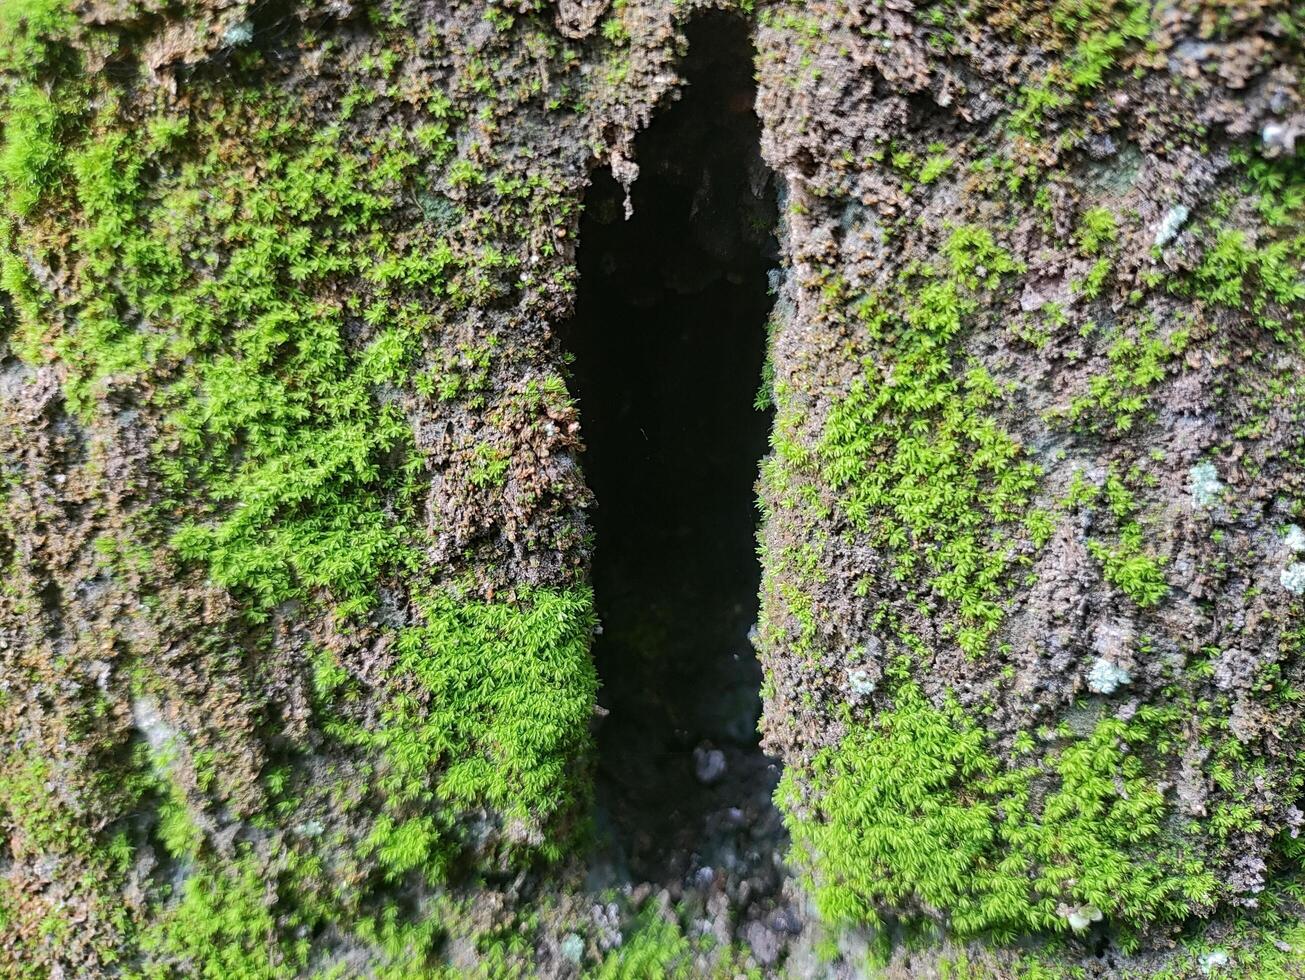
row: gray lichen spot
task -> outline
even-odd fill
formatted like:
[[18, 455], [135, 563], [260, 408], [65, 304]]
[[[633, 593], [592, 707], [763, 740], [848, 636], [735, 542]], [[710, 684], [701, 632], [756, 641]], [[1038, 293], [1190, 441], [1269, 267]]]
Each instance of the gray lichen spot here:
[[568, 933], [562, 940], [560, 944], [560, 952], [563, 958], [575, 965], [579, 965], [583, 959], [584, 949], [584, 943], [581, 937], [575, 933]]
[[1219, 502], [1225, 487], [1219, 479], [1217, 470], [1213, 464], [1207, 461], [1203, 461], [1193, 466], [1189, 472], [1188, 487], [1195, 504], [1203, 508], [1211, 507]]
[[1095, 693], [1106, 695], [1112, 694], [1121, 686], [1129, 684], [1132, 679], [1128, 670], [1103, 657], [1095, 661], [1088, 675], [1088, 688]]
[[853, 695], [860, 697], [867, 697], [876, 690], [876, 683], [865, 668], [854, 668], [847, 671], [848, 686]]
[[1185, 205], [1179, 204], [1170, 209], [1165, 215], [1158, 227], [1154, 242], [1156, 247], [1163, 247], [1173, 240], [1187, 220], [1190, 214], [1189, 208]]
[[1198, 960], [1201, 971], [1208, 976], [1217, 970], [1222, 972], [1226, 968], [1230, 967], [1232, 962], [1230, 955], [1225, 950], [1217, 949], [1201, 955]]
[[156, 702], [150, 697], [138, 697], [133, 700], [131, 705], [133, 721], [136, 727], [145, 738], [153, 758], [158, 759], [164, 757], [173, 745], [177, 733], [164, 719]]
[[1305, 551], [1305, 531], [1298, 525], [1292, 524], [1287, 527], [1286, 533], [1283, 542], [1287, 549], [1293, 552], [1300, 552]]
[[1293, 594], [1305, 594], [1305, 562], [1296, 562], [1282, 570], [1280, 577], [1280, 585]]
[[239, 47], [249, 44], [254, 38], [254, 27], [252, 22], [248, 20], [240, 20], [227, 27], [222, 36], [222, 43], [228, 47]]

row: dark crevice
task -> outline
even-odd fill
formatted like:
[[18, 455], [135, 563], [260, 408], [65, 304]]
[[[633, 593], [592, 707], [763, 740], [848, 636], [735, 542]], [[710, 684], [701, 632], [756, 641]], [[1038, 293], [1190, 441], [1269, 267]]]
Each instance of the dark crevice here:
[[64, 599], [62, 589], [53, 578], [49, 578], [41, 588], [38, 595], [45, 622], [45, 636], [50, 639], [55, 639], [61, 636], [63, 632], [63, 617]]
[[758, 747], [761, 672], [748, 638], [757, 613], [760, 571], [756, 553], [755, 480], [768, 438], [770, 415], [753, 407], [763, 370], [770, 272], [775, 266], [775, 182], [760, 160], [750, 40], [746, 23], [716, 12], [690, 24], [684, 96], [664, 110], [635, 144], [640, 174], [632, 189], [633, 217], [624, 220], [624, 191], [605, 170], [597, 175], [587, 195], [580, 235], [580, 289], [569, 340], [586, 444], [585, 469], [597, 502], [591, 516], [597, 534], [593, 575], [603, 632], [594, 646], [607, 716], [599, 728], [598, 824], [609, 861], [595, 862], [610, 884], [621, 880], [700, 883], [722, 875], [764, 880], [753, 892], [778, 885], [774, 854], [782, 848], [782, 826], [770, 800], [779, 771]]

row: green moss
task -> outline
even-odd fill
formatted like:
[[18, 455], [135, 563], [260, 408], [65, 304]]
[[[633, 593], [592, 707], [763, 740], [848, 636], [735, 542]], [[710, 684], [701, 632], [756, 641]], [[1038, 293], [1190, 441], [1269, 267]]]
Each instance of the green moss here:
[[[82, 215], [75, 234], [84, 265], [74, 327], [42, 346], [69, 365], [67, 396], [77, 410], [89, 413], [106, 381], [140, 380], [175, 363], [181, 368], [157, 398], [171, 408], [163, 466], [172, 487], [192, 512], [172, 541], [182, 556], [207, 563], [214, 580], [250, 598], [253, 618], [279, 603], [323, 587], [348, 610], [366, 607], [380, 571], [407, 562], [406, 532], [387, 512], [384, 501], [402, 496], [407, 471], [393, 462], [411, 449], [410, 429], [399, 405], [376, 398], [380, 388], [401, 382], [429, 316], [405, 299], [409, 290], [437, 291], [450, 257], [435, 243], [412, 242], [402, 255], [388, 255], [376, 235], [391, 204], [390, 189], [411, 159], [388, 171], [336, 149], [338, 133], [305, 136], [287, 127], [263, 129], [246, 149], [252, 159], [208, 154], [204, 139], [187, 146], [188, 127], [165, 118], [142, 136], [114, 130], [91, 139], [71, 158]], [[345, 345], [345, 317], [363, 312], [374, 333], [360, 351]], [[146, 193], [142, 175], [151, 155], [178, 177], [161, 192]], [[363, 289], [346, 300], [323, 290], [326, 282], [357, 276]], [[206, 276], [187, 257], [217, 251], [225, 257], [218, 271]], [[254, 166], [262, 176], [251, 186], [243, 167]], [[49, 329], [33, 321], [28, 331]]]
[[1090, 300], [1099, 297], [1112, 269], [1112, 264], [1110, 260], [1103, 257], [1095, 261], [1087, 274], [1081, 280], [1077, 280], [1071, 283], [1071, 288], [1073, 292]]
[[594, 980], [642, 980], [653, 977], [686, 980], [696, 975], [694, 968], [693, 946], [677, 925], [653, 913], [644, 915], [632, 933], [617, 947], [606, 956], [600, 966], [588, 974]]
[[142, 936], [142, 947], [159, 961], [142, 972], [147, 978], [186, 976], [217, 980], [279, 980], [300, 975], [307, 964], [308, 942], [288, 939], [304, 921], [295, 903], [280, 903], [277, 871], [263, 867], [248, 851], [239, 858], [204, 868], [187, 878], [181, 888], [180, 901], [164, 911]]
[[48, 790], [55, 772], [52, 760], [30, 752], [14, 752], [6, 758], [0, 771], [0, 815], [13, 835], [10, 845], [17, 852], [79, 853], [87, 854], [93, 851], [95, 844], [94, 837], [73, 812]]
[[1151, 316], [1139, 316], [1131, 330], [1123, 327], [1116, 330], [1106, 352], [1107, 364], [1102, 372], [1088, 378], [1088, 393], [1074, 397], [1067, 408], [1050, 414], [1051, 419], [1065, 419], [1091, 431], [1100, 431], [1110, 426], [1116, 434], [1128, 431], [1147, 413], [1159, 382], [1165, 379], [1173, 362], [1185, 351], [1192, 336], [1188, 327], [1175, 328], [1166, 335], [1159, 334]]
[[0, 5], [0, 63], [6, 70], [23, 77], [32, 78], [56, 60], [58, 43], [71, 33], [76, 23], [66, 0], [5, 0]]
[[[500, 847], [511, 861], [560, 857], [569, 838], [564, 822], [575, 815], [589, 751], [588, 724], [598, 683], [587, 652], [595, 622], [591, 594], [586, 588], [567, 592], [539, 591], [522, 594], [515, 603], [458, 602], [441, 593], [421, 602], [422, 624], [399, 632], [393, 691], [382, 710], [376, 731], [336, 723], [328, 726], [339, 738], [378, 751], [382, 761], [377, 783], [383, 808], [364, 846], [394, 878], [417, 870], [431, 880], [440, 880], [461, 845], [461, 827], [468, 815], [489, 806], [507, 829]], [[340, 673], [327, 664], [318, 669], [319, 689], [333, 690], [345, 683]]]
[[1080, 222], [1075, 234], [1076, 242], [1083, 253], [1088, 256], [1098, 256], [1104, 248], [1114, 245], [1118, 236], [1118, 228], [1115, 216], [1109, 209], [1102, 207], [1094, 207], [1086, 210], [1080, 218]]
[[160, 798], [157, 808], [157, 820], [154, 833], [166, 852], [179, 861], [194, 862], [199, 855], [203, 840], [203, 834], [192, 813], [184, 790], [176, 777], [176, 768], [180, 763], [177, 752], [171, 747], [161, 753], [151, 753], [148, 766]]
[[1108, 72], [1114, 69], [1130, 46], [1147, 39], [1153, 31], [1150, 5], [1132, 0], [1058, 0], [1051, 11], [1049, 28], [1068, 49], [1063, 60], [1056, 62], [1039, 78], [1021, 87], [1014, 95], [1014, 109], [1008, 121], [1012, 131], [1031, 139], [1037, 139], [1046, 116], [1074, 107], [1085, 95], [1101, 86]]
[[3, 98], [4, 129], [0, 147], [0, 176], [6, 200], [6, 210], [16, 216], [27, 215], [64, 174], [63, 160], [68, 132], [83, 100], [75, 82], [77, 60], [61, 42], [71, 33], [75, 22], [67, 5], [61, 0], [6, 0], [0, 4], [0, 68], [17, 81]]
[[923, 185], [931, 184], [944, 174], [953, 165], [953, 160], [948, 156], [941, 154], [932, 154], [922, 164], [917, 180]]
[[469, 476], [470, 483], [478, 487], [503, 486], [510, 463], [510, 459], [504, 451], [488, 444], [482, 443], [475, 448]]
[[[1101, 487], [1092, 486], [1086, 479], [1082, 470], [1076, 470], [1061, 507], [1067, 509], [1089, 508], [1103, 501], [1115, 524], [1114, 534], [1107, 538], [1098, 537], [1088, 540], [1087, 547], [1092, 556], [1103, 565], [1103, 577], [1130, 597], [1139, 606], [1145, 608], [1156, 605], [1167, 595], [1169, 588], [1163, 572], [1166, 559], [1145, 550], [1147, 536], [1137, 518], [1139, 507], [1132, 492], [1118, 473], [1112, 470]], [[1100, 527], [1104, 521], [1104, 517], [1094, 522]]]
[[[1305, 971], [1305, 886], [1296, 870], [1272, 881], [1256, 897], [1256, 905], [1238, 915], [1215, 922], [1212, 928], [1182, 938], [1163, 966], [1145, 971], [1126, 971], [1124, 977], [1151, 980], [1188, 980], [1199, 975], [1224, 978], [1249, 977], [1275, 980], [1298, 977]], [[1217, 951], [1227, 957], [1227, 965], [1221, 968], [1202, 964], [1202, 958]]]
[[[1146, 729], [1105, 717], [1086, 737], [1065, 739], [1016, 769], [1002, 769], [982, 727], [949, 694], [936, 705], [911, 681], [899, 682], [891, 709], [852, 726], [840, 745], [821, 751], [809, 766], [787, 769], [778, 797], [784, 805], [797, 853], [812, 871], [815, 899], [822, 915], [837, 924], [877, 924], [882, 910], [928, 909], [954, 934], [964, 937], [987, 933], [1004, 940], [1025, 932], [1070, 929], [1060, 906], [1093, 906], [1123, 925], [1137, 927], [1158, 919], [1177, 919], [1209, 905], [1216, 890], [1214, 878], [1165, 835], [1166, 808], [1161, 792], [1149, 782], [1141, 750], [1147, 743]], [[925, 913], [904, 912], [907, 921], [927, 928], [932, 920]]]
[[[122, 386], [164, 423], [153, 461], [168, 493], [147, 512], [158, 549], [142, 553], [127, 536], [97, 538], [95, 553], [107, 571], [148, 578], [171, 550], [230, 592], [255, 625], [290, 600], [334, 616], [338, 629], [375, 602], [382, 579], [406, 583], [413, 624], [396, 632], [392, 670], [369, 688], [324, 657], [314, 678], [333, 749], [356, 765], [357, 793], [378, 815], [359, 842], [336, 841], [348, 870], [311, 868], [311, 859], [284, 848], [285, 824], [312, 795], [285, 764], [265, 774], [275, 805], [255, 817], [261, 852], [231, 862], [208, 853], [182, 790], [155, 774], [134, 789], [128, 810], [156, 814], [147, 831], [189, 876], [176, 902], [159, 904], [143, 944], [160, 975], [265, 977], [302, 974], [307, 945], [297, 931], [329, 925], [385, 947], [392, 977], [418, 975], [439, 939], [439, 926], [355, 904], [403, 876], [445, 882], [477, 821], [495, 842], [486, 862], [502, 869], [558, 857], [573, 840], [588, 783], [589, 728], [597, 681], [588, 654], [594, 607], [588, 590], [521, 592], [510, 601], [478, 602], [412, 574], [423, 562], [415, 503], [421, 469], [403, 399], [435, 394], [473, 410], [485, 408], [494, 341], [452, 352], [439, 348], [443, 315], [504, 297], [519, 282], [519, 259], [492, 244], [566, 218], [573, 206], [543, 172], [515, 182], [492, 177], [503, 205], [458, 248], [442, 237], [459, 210], [440, 201], [430, 222], [413, 221], [407, 203], [440, 182], [480, 186], [492, 176], [470, 164], [442, 169], [454, 146], [447, 103], [423, 129], [354, 140], [303, 121], [264, 87], [255, 98], [224, 82], [217, 94], [199, 78], [188, 88], [189, 113], [142, 119], [121, 109], [109, 85], [96, 91], [96, 112], [68, 121], [49, 86], [12, 89], [0, 164], [7, 211], [29, 216], [3, 225], [0, 265], [19, 323], [5, 322], [5, 340], [32, 362], [58, 365], [67, 406], [86, 422], [105, 410], [106, 394]], [[38, 815], [50, 843], [99, 855], [97, 887], [118, 888], [131, 842], [116, 826], [103, 842], [85, 830], [85, 815], [37, 807], [51, 761], [37, 757], [29, 771], [4, 768], [0, 808]], [[501, 487], [509, 462], [488, 442], [469, 454], [471, 486]], [[332, 715], [330, 702], [353, 693], [375, 699], [370, 730]], [[62, 260], [57, 301], [33, 277], [32, 256]], [[566, 400], [561, 379], [550, 377], [525, 394], [543, 405]], [[215, 786], [214, 756], [194, 753], [195, 783], [203, 793]], [[322, 897], [345, 876], [358, 894]], [[252, 659], [222, 665], [237, 673], [259, 669]], [[246, 650], [255, 651], [268, 633], [252, 628]], [[539, 253], [552, 256], [557, 244], [548, 235]]]
[[1305, 256], [1305, 233], [1255, 245], [1244, 231], [1224, 227], [1212, 225], [1214, 241], [1204, 254], [1199, 265], [1189, 276], [1175, 280], [1169, 286], [1174, 292], [1243, 311], [1254, 319], [1258, 326], [1281, 342], [1300, 342], [1305, 321], [1301, 308], [1305, 298], [1305, 276], [1301, 272], [1301, 263]]
[[167, 797], [159, 806], [157, 836], [169, 854], [178, 859], [193, 860], [198, 854], [202, 841], [202, 833], [191, 815], [184, 795], [174, 787]]
[[58, 98], [43, 87], [35, 84], [23, 84], [10, 94], [6, 101], [7, 118], [0, 150], [0, 180], [4, 181], [10, 210], [19, 216], [28, 214], [44, 194], [57, 183], [63, 172], [64, 150], [60, 133], [67, 115]]
[[1305, 214], [1305, 157], [1298, 153], [1291, 156], [1280, 156], [1272, 159], [1237, 148], [1230, 154], [1233, 160], [1246, 168], [1246, 178], [1243, 184], [1244, 191], [1254, 197], [1257, 211], [1268, 227], [1274, 229], [1284, 229], [1289, 232], [1298, 226], [1300, 216]]
[[1162, 570], [1163, 560], [1144, 551], [1142, 528], [1135, 522], [1128, 522], [1121, 527], [1117, 543], [1113, 545], [1093, 540], [1088, 542], [1087, 546], [1092, 556], [1102, 563], [1105, 579], [1122, 590], [1139, 606], [1144, 608], [1156, 605], [1168, 592], [1169, 587]]
[[[120, 942], [107, 942], [95, 952], [101, 965], [120, 963], [137, 924], [134, 911], [123, 903], [121, 893], [135, 860], [135, 818], [146, 811], [157, 782], [146, 773], [143, 747], [126, 763], [106, 752], [82, 769], [68, 759], [42, 755], [34, 745], [29, 750], [8, 752], [0, 764], [0, 818], [10, 855], [19, 860], [43, 860], [65, 870], [64, 885], [56, 902], [33, 902], [29, 892], [13, 905], [10, 914], [21, 918], [0, 961], [0, 972], [21, 977], [47, 976], [48, 944], [68, 942], [75, 930], [111, 928]], [[80, 730], [84, 719], [76, 718], [67, 730], [69, 739], [87, 754], [94, 752], [87, 732]], [[0, 885], [0, 916], [11, 898]], [[74, 920], [68, 910], [78, 909], [82, 918]], [[39, 922], [34, 921], [35, 911], [46, 909]]]
[[927, 268], [900, 290], [898, 314], [883, 296], [869, 297], [855, 309], [873, 350], [863, 363], [867, 372], [830, 411], [819, 450], [825, 479], [838, 490], [848, 519], [894, 556], [898, 579], [921, 574], [938, 593], [956, 605], [961, 622], [956, 641], [969, 655], [979, 654], [1000, 623], [1012, 542], [1020, 536], [1019, 521], [1041, 474], [1038, 466], [1023, 458], [1022, 447], [986, 413], [1005, 393], [980, 364], [960, 362], [955, 348], [963, 338], [966, 318], [976, 310], [973, 290], [996, 287], [1002, 276], [1020, 268], [986, 230], [967, 226], [955, 229], [942, 249], [948, 265], [943, 275]]
[[[379, 953], [380, 961], [372, 970], [377, 980], [457, 980], [458, 970], [438, 964], [437, 957], [446, 935], [445, 918], [438, 907], [430, 910], [424, 916], [414, 917], [405, 914], [396, 904], [386, 904], [378, 914], [360, 916], [351, 923], [357, 935]], [[348, 975], [342, 965], [338, 975], [344, 980]]]

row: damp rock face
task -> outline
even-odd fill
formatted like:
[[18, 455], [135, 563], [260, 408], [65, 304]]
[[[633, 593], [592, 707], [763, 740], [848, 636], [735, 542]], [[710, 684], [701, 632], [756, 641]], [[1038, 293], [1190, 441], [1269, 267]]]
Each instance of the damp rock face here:
[[[593, 873], [596, 674], [592, 488], [584, 457], [587, 420], [562, 335], [574, 312], [581, 203], [596, 170], [637, 187], [636, 138], [677, 95], [699, 2], [108, 5], [1, 0], [0, 289], [0, 974], [18, 976], [822, 975], [1137, 976], [1293, 975], [1302, 969], [1298, 902], [1305, 504], [1301, 39], [1290, 4], [1078, 2], [720, 4], [754, 46], [761, 157], [755, 194], [777, 198], [779, 252], [759, 403], [775, 412], [761, 478], [761, 748], [785, 767], [776, 798], [791, 844], [748, 799], [721, 808], [721, 846], [669, 882]], [[721, 189], [698, 177], [697, 207], [719, 206]], [[721, 786], [749, 771], [728, 758]]]

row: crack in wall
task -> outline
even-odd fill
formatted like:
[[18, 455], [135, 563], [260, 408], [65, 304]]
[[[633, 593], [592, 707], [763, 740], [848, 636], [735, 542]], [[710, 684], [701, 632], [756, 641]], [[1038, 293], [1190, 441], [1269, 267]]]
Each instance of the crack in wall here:
[[755, 480], [767, 443], [771, 414], [755, 405], [763, 373], [771, 271], [776, 267], [776, 182], [760, 158], [750, 40], [745, 22], [713, 13], [690, 24], [683, 93], [635, 143], [640, 175], [632, 190], [633, 214], [625, 219], [625, 192], [608, 170], [597, 174], [588, 194], [580, 238], [580, 291], [569, 339], [586, 442], [585, 470], [596, 499], [593, 576], [603, 629], [594, 650], [603, 685], [599, 700], [608, 713], [599, 729], [598, 822], [604, 856], [595, 873], [607, 883], [645, 880], [703, 887], [749, 880], [754, 894], [775, 894], [783, 880], [777, 857], [785, 849], [782, 822], [771, 801], [779, 767], [758, 748], [761, 671], [750, 643], [761, 576], [756, 551]]

